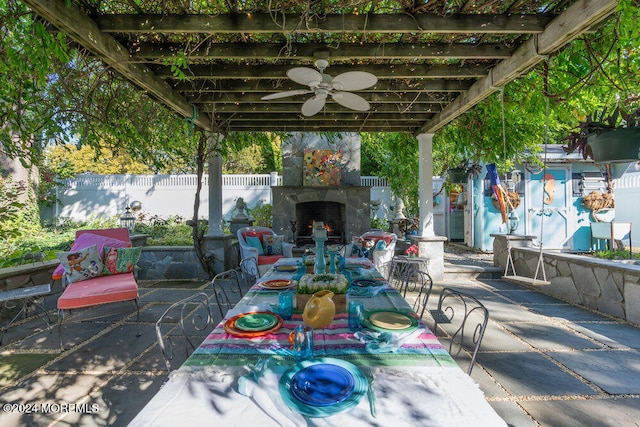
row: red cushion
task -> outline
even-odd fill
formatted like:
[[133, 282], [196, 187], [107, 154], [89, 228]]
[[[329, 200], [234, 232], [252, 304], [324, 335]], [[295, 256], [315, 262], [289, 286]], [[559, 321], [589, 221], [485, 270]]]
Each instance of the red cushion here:
[[75, 309], [116, 302], [132, 300], [138, 298], [138, 287], [132, 272], [107, 276], [102, 276], [79, 282], [70, 283], [59, 298], [57, 303], [58, 309]]
[[373, 232], [369, 233], [366, 233], [361, 237], [375, 240], [376, 244], [379, 240], [383, 239], [388, 247], [393, 240], [393, 235], [390, 233], [386, 233], [382, 234]]
[[278, 255], [259, 255], [258, 258], [258, 264], [260, 265], [271, 264], [275, 263], [278, 259], [283, 258], [284, 258], [284, 256], [280, 254], [276, 254]]
[[270, 231], [258, 231], [250, 230], [252, 231], [247, 231], [242, 234], [246, 241], [247, 236], [248, 237], [258, 237], [261, 243], [263, 243], [263, 236], [266, 235], [270, 235], [273, 233]]

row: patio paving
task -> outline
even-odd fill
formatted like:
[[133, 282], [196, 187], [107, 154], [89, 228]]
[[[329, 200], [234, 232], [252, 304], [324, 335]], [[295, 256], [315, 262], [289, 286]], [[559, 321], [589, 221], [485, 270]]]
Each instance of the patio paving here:
[[[447, 286], [473, 293], [485, 303], [490, 311], [489, 326], [472, 375], [498, 413], [512, 426], [637, 426], [640, 419], [640, 328], [625, 322], [570, 305], [532, 290], [499, 280], [462, 278], [457, 274], [454, 281], [435, 284], [427, 309], [435, 309], [440, 288]], [[141, 283], [141, 337], [136, 337], [135, 315], [133, 310], [81, 322], [65, 321], [64, 335], [66, 350], [60, 354], [56, 327], [50, 334], [40, 318], [23, 320], [9, 328], [0, 351], [0, 402], [14, 404], [2, 407], [0, 426], [126, 426], [167, 380], [167, 373], [155, 339], [154, 322], [169, 304], [205, 288], [206, 283], [148, 283]], [[59, 289], [54, 289], [54, 294], [44, 300], [45, 305], [53, 316]], [[35, 404], [44, 404], [46, 411], [34, 412]], [[431, 326], [433, 321], [426, 310], [424, 321]], [[464, 368], [468, 362], [461, 360]]]

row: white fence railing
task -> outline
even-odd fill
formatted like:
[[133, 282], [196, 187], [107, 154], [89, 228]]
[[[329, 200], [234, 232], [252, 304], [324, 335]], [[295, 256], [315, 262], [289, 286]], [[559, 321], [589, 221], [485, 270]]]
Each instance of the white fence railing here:
[[[197, 175], [83, 175], [63, 181], [64, 188], [59, 190], [57, 196], [59, 203], [44, 217], [67, 217], [82, 222], [93, 216], [100, 217], [105, 216], [109, 217], [121, 214], [132, 201], [141, 201], [145, 213], [164, 217], [173, 216], [192, 217], [197, 180]], [[235, 201], [241, 196], [251, 209], [260, 203], [272, 204], [271, 187], [282, 185], [282, 177], [275, 172], [268, 174], [222, 175], [223, 216], [229, 220], [235, 212]], [[361, 185], [371, 187], [371, 200], [380, 199], [383, 207], [391, 205], [391, 192], [385, 180], [374, 176], [362, 176]], [[208, 217], [209, 192], [208, 187], [208, 175], [203, 175], [199, 216], [204, 218]], [[385, 209], [379, 209], [377, 216], [383, 218], [387, 213]]]

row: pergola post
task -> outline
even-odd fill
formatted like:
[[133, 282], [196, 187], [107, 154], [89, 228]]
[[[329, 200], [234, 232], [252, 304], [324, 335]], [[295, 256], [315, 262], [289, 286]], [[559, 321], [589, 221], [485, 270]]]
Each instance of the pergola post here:
[[441, 236], [436, 236], [434, 230], [433, 217], [433, 163], [432, 159], [433, 155], [433, 134], [429, 133], [422, 133], [417, 136], [419, 153], [419, 172], [418, 176], [419, 182], [419, 236], [411, 236], [412, 243], [417, 244], [419, 249], [419, 256], [428, 259], [428, 271], [434, 281], [440, 281], [444, 279], [444, 243], [447, 239]]
[[208, 231], [204, 238], [204, 251], [207, 257], [211, 259], [215, 273], [221, 272], [238, 265], [237, 249], [232, 246], [233, 235], [224, 233], [222, 226], [223, 215], [222, 214], [222, 159], [218, 146], [221, 142], [223, 135], [215, 134], [209, 137], [208, 176], [209, 176]]
[[424, 236], [434, 236], [433, 213], [433, 197], [432, 193], [433, 181], [433, 147], [432, 142], [434, 134], [428, 133], [424, 133], [417, 136], [418, 141], [419, 165], [419, 214], [420, 216], [419, 235]]
[[209, 216], [207, 237], [212, 237], [225, 235], [222, 228], [222, 158], [217, 147], [223, 137], [220, 135], [214, 135], [209, 138], [208, 172], [209, 178]]

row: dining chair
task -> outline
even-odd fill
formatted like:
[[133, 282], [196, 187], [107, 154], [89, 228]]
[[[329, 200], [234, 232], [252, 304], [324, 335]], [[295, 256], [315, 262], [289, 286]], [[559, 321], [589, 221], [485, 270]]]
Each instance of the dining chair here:
[[406, 295], [405, 285], [406, 286], [408, 278], [417, 270], [413, 264], [406, 262], [400, 258], [394, 257], [390, 262], [388, 269], [387, 280], [391, 286], [401, 292], [405, 291]]
[[222, 320], [228, 310], [232, 308], [242, 297], [242, 291], [240, 288], [240, 283], [238, 280], [237, 270], [231, 269], [217, 274], [212, 280], [205, 290], [210, 292], [210, 299], [215, 302]]
[[198, 333], [206, 330], [210, 331], [214, 329], [214, 325], [208, 295], [203, 292], [198, 292], [173, 304], [160, 316], [155, 325], [157, 340], [168, 371], [172, 372], [172, 362], [174, 358], [174, 351], [179, 345], [179, 341], [182, 341], [184, 345], [184, 356], [185, 360], [200, 342], [194, 343], [194, 338]]
[[455, 360], [464, 352], [472, 356], [466, 374], [471, 374], [487, 325], [489, 317], [489, 311], [478, 299], [471, 295], [445, 286], [440, 294], [437, 311], [432, 312], [434, 319], [434, 334], [438, 335], [438, 325], [449, 341], [449, 353]]
[[421, 271], [416, 268], [412, 268], [406, 276], [406, 282], [404, 286], [404, 292], [403, 296], [406, 298], [407, 290], [418, 293], [413, 305], [413, 309], [422, 319], [433, 287], [433, 281], [431, 277], [428, 273]]
[[259, 271], [257, 262], [256, 258], [245, 258], [240, 261], [239, 268], [244, 280], [248, 283], [252, 285], [259, 277]]

